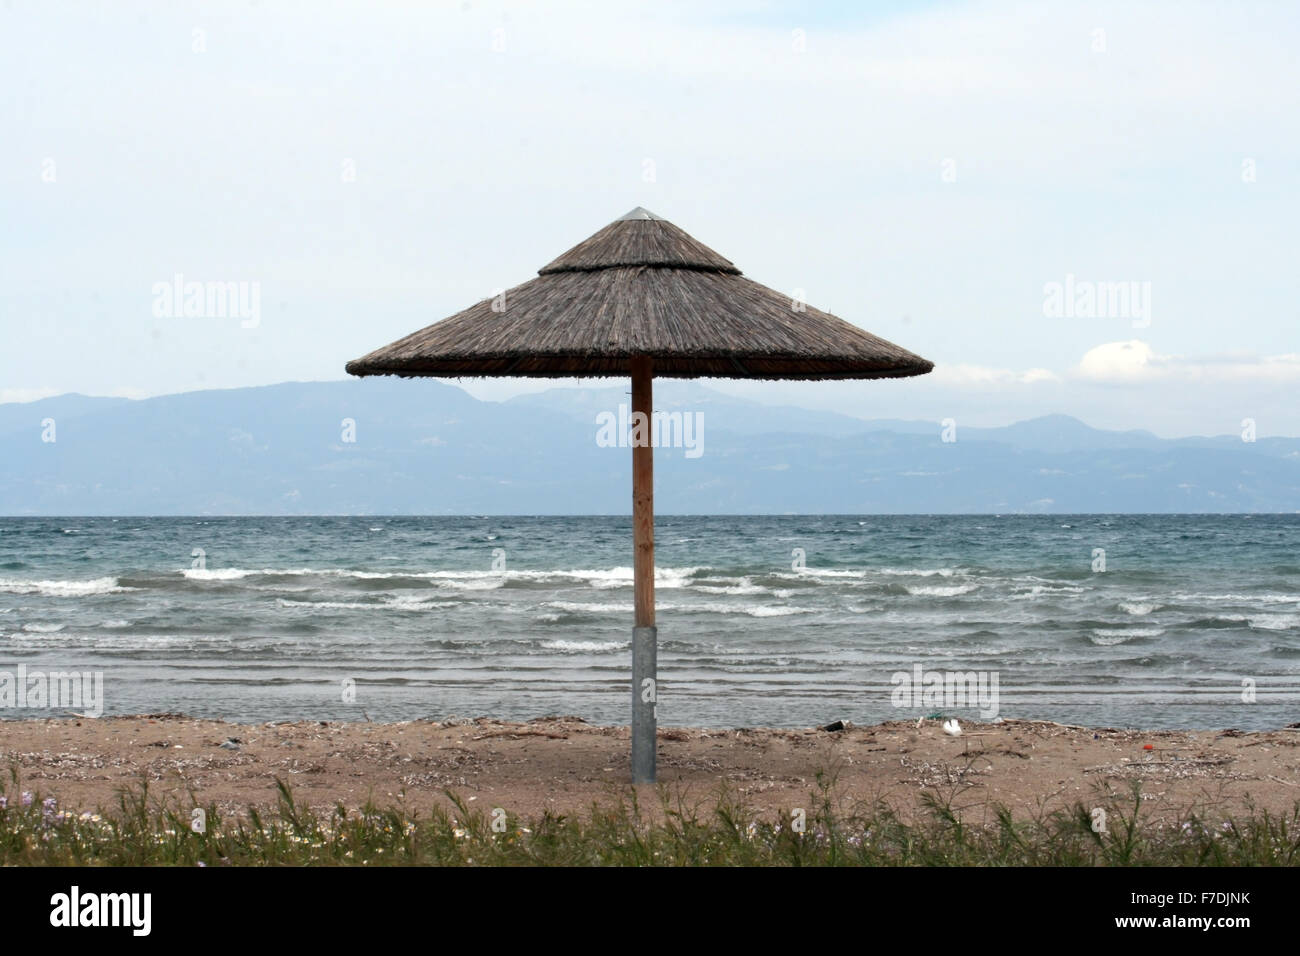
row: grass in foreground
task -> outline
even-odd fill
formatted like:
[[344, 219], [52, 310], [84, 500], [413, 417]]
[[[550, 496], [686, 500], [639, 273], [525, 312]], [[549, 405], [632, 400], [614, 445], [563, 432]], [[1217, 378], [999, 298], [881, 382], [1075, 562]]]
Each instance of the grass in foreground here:
[[[1080, 804], [1026, 821], [1014, 820], [1006, 809], [995, 809], [988, 824], [965, 823], [951, 801], [926, 794], [927, 813], [907, 824], [885, 806], [837, 814], [825, 786], [810, 802], [800, 828], [794, 816], [763, 819], [724, 793], [705, 811], [674, 804], [664, 788], [655, 814], [645, 814], [632, 793], [606, 807], [595, 806], [583, 817], [546, 814], [529, 822], [470, 807], [451, 791], [446, 794], [453, 807], [422, 817], [396, 807], [318, 812], [299, 804], [281, 781], [277, 810], [265, 815], [252, 808], [236, 818], [223, 817], [214, 806], [169, 807], [150, 802], [147, 787], [121, 793], [114, 810], [77, 814], [60, 811], [54, 799], [21, 790], [16, 772], [0, 800], [0, 865], [153, 866], [339, 865], [344, 866], [433, 865], [662, 866], [993, 866], [1292, 865], [1300, 861], [1300, 801], [1284, 817], [1261, 812], [1209, 822], [1191, 811], [1172, 823], [1150, 823], [1139, 786], [1107, 805], [1105, 833], [1095, 830], [1093, 810]], [[193, 827], [197, 810], [203, 814], [203, 833]]]

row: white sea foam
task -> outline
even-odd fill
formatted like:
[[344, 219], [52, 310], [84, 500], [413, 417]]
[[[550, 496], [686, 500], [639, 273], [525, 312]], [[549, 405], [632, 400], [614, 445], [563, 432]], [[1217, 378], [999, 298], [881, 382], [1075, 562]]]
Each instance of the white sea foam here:
[[181, 572], [185, 578], [193, 580], [235, 580], [257, 574], [270, 573], [234, 568], [212, 569], [192, 569], [185, 569]]
[[910, 586], [906, 588], [909, 594], [917, 596], [955, 596], [972, 592], [977, 589], [977, 585], [971, 584], [943, 586]]
[[281, 598], [276, 603], [283, 607], [329, 609], [421, 611], [444, 609], [459, 606], [459, 601], [436, 601], [409, 599], [391, 599], [378, 602], [336, 601], [300, 601]]
[[587, 641], [556, 640], [541, 642], [540, 646], [545, 649], [569, 652], [605, 652], [617, 650], [627, 647], [627, 642], [615, 641]]
[[[658, 603], [657, 608], [661, 611], [676, 611], [694, 613], [742, 614], [754, 617], [776, 617], [812, 613], [812, 609], [784, 606], [769, 606], [732, 603], [680, 604]], [[616, 614], [631, 613], [634, 609], [631, 603], [597, 603], [564, 601], [545, 602], [542, 606], [567, 611], [603, 614]]]
[[[578, 581], [595, 588], [608, 589], [633, 586], [634, 578], [634, 569], [628, 565], [607, 569], [587, 569], [536, 571], [508, 571], [505, 576], [519, 580], [540, 581]], [[674, 589], [688, 586], [692, 577], [704, 569], [697, 567], [656, 567], [655, 572], [655, 589]]]
[[[865, 578], [866, 572], [859, 570], [806, 567], [797, 570], [794, 574], [798, 576], [821, 577]], [[790, 576], [784, 573], [779, 576]]]
[[1153, 603], [1141, 602], [1120, 602], [1119, 607], [1128, 613], [1135, 616], [1145, 616], [1161, 606]]
[[[600, 603], [562, 601], [545, 602], [542, 606], [567, 611], [585, 613], [631, 613], [634, 609], [632, 604]], [[659, 611], [665, 609], [665, 605], [658, 604]]]
[[950, 577], [959, 573], [958, 569], [948, 568], [924, 569], [909, 569], [883, 568], [877, 573], [894, 576], [915, 576], [928, 577], [933, 576]]
[[66, 625], [61, 623], [57, 624], [51, 624], [36, 622], [23, 624], [22, 630], [31, 633], [55, 633], [63, 630]]
[[445, 579], [438, 581], [438, 586], [452, 590], [463, 591], [483, 591], [499, 589], [505, 585], [505, 579], [500, 575], [487, 578], [476, 578], [464, 580]]
[[[604, 569], [508, 570], [409, 571], [365, 571], [346, 569], [272, 569], [221, 568], [213, 569], [181, 569], [179, 573], [192, 580], [237, 580], [254, 576], [307, 576], [340, 577], [362, 580], [417, 579], [427, 580], [452, 589], [473, 590], [495, 589], [511, 581], [525, 581], [546, 583], [579, 582], [594, 588], [630, 587], [634, 579], [632, 566]], [[669, 589], [689, 586], [692, 577], [704, 569], [699, 567], [660, 567], [655, 570], [656, 589]]]
[[767, 594], [772, 593], [770, 589], [750, 582], [746, 579], [740, 579], [743, 583], [732, 585], [717, 585], [693, 584], [690, 589], [695, 592], [729, 595], [744, 595]]
[[1094, 629], [1089, 637], [1092, 643], [1103, 646], [1111, 646], [1121, 644], [1133, 639], [1147, 637], [1156, 637], [1165, 633], [1163, 628], [1136, 628], [1134, 629]]
[[103, 577], [84, 581], [70, 580], [51, 580], [27, 581], [14, 579], [0, 578], [0, 592], [20, 594], [35, 594], [59, 597], [79, 597], [126, 592], [137, 589], [118, 586], [117, 578]]
[[1234, 593], [1220, 594], [1190, 593], [1181, 593], [1173, 596], [1175, 600], [1194, 602], [1227, 602], [1243, 604], [1266, 603], [1300, 603], [1300, 595], [1279, 593], [1247, 594]]
[[680, 604], [669, 607], [674, 610], [697, 613], [741, 614], [757, 618], [778, 617], [814, 613], [812, 609], [794, 606], [775, 606], [738, 603]]
[[1011, 599], [1026, 599], [1038, 597], [1044, 594], [1067, 593], [1082, 593], [1086, 591], [1085, 587], [1069, 586], [1035, 585], [1026, 590], [1008, 595]]
[[1258, 629], [1271, 630], [1285, 630], [1300, 628], [1300, 614], [1290, 613], [1292, 614], [1277, 614], [1264, 616], [1260, 615], [1252, 615], [1247, 618], [1250, 627]]
[[263, 576], [319, 576], [350, 577], [360, 579], [379, 579], [395, 577], [416, 577], [424, 575], [386, 572], [371, 572], [342, 569], [314, 569], [310, 568], [284, 569], [269, 568], [253, 569], [232, 567], [226, 568], [181, 569], [179, 573], [190, 580], [240, 580], [248, 577]]
[[811, 609], [785, 606], [759, 606], [755, 607], [739, 606], [729, 610], [728, 613], [743, 613], [753, 617], [763, 618], [768, 617], [780, 617], [814, 612]]
[[431, 600], [408, 597], [397, 597], [390, 600], [385, 600], [382, 606], [391, 607], [398, 610], [411, 611], [437, 610], [461, 606], [461, 601]]

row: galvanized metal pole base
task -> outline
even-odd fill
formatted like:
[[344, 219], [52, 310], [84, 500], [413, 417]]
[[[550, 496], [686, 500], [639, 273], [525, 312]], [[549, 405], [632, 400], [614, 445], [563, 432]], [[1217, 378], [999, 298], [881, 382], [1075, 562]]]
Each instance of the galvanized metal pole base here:
[[631, 759], [633, 784], [654, 783], [656, 779], [657, 697], [657, 627], [634, 627], [632, 645], [632, 748]]

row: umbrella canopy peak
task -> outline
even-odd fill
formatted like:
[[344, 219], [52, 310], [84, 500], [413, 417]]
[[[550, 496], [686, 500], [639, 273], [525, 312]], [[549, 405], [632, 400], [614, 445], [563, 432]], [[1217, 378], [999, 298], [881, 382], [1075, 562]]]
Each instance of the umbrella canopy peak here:
[[663, 217], [658, 216], [641, 206], [638, 206], [622, 217], [617, 221], [638, 220], [663, 220]]
[[667, 220], [638, 206], [538, 270], [541, 276], [570, 272], [589, 272], [617, 268], [660, 268], [694, 270], [740, 276], [740, 270], [731, 262]]

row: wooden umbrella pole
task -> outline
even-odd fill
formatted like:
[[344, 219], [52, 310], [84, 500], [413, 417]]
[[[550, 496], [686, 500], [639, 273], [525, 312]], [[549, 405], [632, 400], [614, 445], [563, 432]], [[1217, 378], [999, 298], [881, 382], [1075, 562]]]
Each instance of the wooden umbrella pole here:
[[654, 783], [656, 778], [657, 631], [655, 626], [653, 501], [652, 392], [652, 363], [648, 357], [638, 357], [631, 360], [632, 377], [634, 593], [635, 612], [633, 638], [632, 783]]

